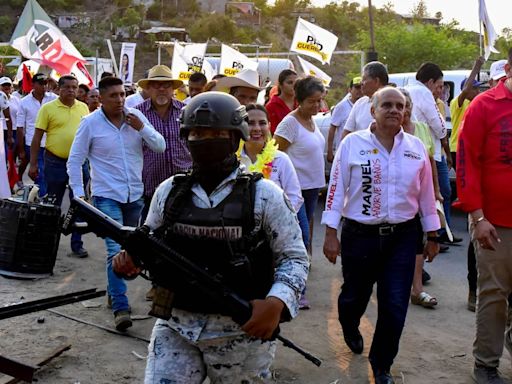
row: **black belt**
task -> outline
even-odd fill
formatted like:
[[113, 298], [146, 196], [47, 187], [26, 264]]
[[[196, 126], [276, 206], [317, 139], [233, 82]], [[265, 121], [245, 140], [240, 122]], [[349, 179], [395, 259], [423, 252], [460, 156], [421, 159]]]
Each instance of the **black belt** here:
[[400, 232], [410, 228], [417, 229], [416, 222], [417, 218], [414, 218], [405, 222], [395, 224], [385, 223], [372, 225], [368, 224], [364, 224], [344, 217], [343, 222], [343, 229], [345, 226], [351, 229], [355, 230], [360, 233], [382, 236], [387, 236], [392, 234], [396, 232]]

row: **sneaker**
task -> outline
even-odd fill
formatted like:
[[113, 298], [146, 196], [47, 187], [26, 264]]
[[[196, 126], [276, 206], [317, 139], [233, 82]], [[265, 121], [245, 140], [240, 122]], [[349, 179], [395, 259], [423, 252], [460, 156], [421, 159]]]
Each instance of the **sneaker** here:
[[88, 251], [83, 248], [81, 248], [75, 251], [72, 251], [67, 254], [69, 256], [67, 257], [83, 258], [87, 258], [88, 256]]
[[114, 314], [114, 318], [115, 326], [117, 330], [122, 332], [126, 331], [126, 329], [132, 326], [132, 322], [130, 314], [131, 313], [127, 310], [121, 310], [123, 311], [119, 311]]
[[306, 310], [310, 309], [310, 304], [308, 300], [305, 296], [306, 295], [301, 295], [301, 297], [299, 301], [299, 309], [302, 310]]
[[474, 291], [470, 290], [468, 295], [467, 308], [469, 311], [474, 312], [476, 311], [476, 306], [477, 298], [476, 291]]
[[475, 364], [472, 374], [472, 377], [475, 383], [480, 384], [505, 384], [504, 380], [501, 377], [496, 367], [490, 367], [482, 366]]

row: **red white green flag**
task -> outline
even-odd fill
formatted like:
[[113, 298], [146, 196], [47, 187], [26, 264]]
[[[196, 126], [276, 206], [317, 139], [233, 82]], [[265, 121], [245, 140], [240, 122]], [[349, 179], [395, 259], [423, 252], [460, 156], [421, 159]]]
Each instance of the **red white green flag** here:
[[58, 72], [64, 74], [70, 73], [74, 65], [78, 62], [85, 64], [87, 62], [66, 36], [59, 30], [36, 0], [28, 0], [10, 41], [11, 46], [18, 50], [26, 58], [34, 60], [54, 69]]

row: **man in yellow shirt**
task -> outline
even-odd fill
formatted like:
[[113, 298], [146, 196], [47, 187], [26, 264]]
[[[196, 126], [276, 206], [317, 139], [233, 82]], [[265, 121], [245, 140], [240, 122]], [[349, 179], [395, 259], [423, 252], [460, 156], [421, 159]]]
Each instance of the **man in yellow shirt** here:
[[457, 144], [460, 126], [463, 120], [464, 114], [470, 103], [478, 94], [481, 83], [475, 80], [484, 62], [484, 59], [481, 55], [475, 62], [468, 78], [464, 79], [461, 85], [461, 93], [451, 101], [450, 108], [452, 127], [449, 142], [453, 166], [456, 167], [456, 158]]
[[[55, 196], [55, 205], [61, 205], [68, 182], [68, 178], [66, 165], [72, 143], [82, 117], [88, 115], [89, 111], [86, 104], [76, 100], [78, 89], [78, 81], [74, 76], [66, 75], [59, 78], [59, 98], [43, 105], [39, 111], [36, 119], [34, 136], [31, 145], [29, 175], [34, 181], [38, 174], [37, 160], [43, 135], [46, 134], [46, 148], [44, 158], [44, 174], [47, 185], [48, 196]], [[82, 258], [88, 256], [88, 252], [84, 249], [80, 234], [74, 232], [71, 237], [71, 255]], [[84, 165], [83, 170], [84, 179], [88, 178], [88, 167]], [[70, 198], [73, 193], [70, 189]]]

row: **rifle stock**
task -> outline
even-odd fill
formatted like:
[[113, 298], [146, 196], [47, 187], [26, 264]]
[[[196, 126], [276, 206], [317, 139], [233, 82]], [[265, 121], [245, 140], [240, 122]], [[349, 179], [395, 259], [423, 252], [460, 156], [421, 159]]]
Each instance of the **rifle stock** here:
[[[162, 274], [162, 270], [171, 270], [187, 278], [181, 279], [187, 283], [187, 289], [196, 290], [218, 304], [236, 322], [241, 325], [251, 318], [252, 310], [250, 303], [242, 298], [223, 284], [219, 277], [210, 274], [171, 248], [165, 243], [151, 234], [148, 227], [144, 226], [137, 228], [123, 226], [96, 208], [81, 199], [74, 197], [69, 209], [63, 220], [62, 233], [66, 235], [76, 230], [83, 233], [92, 232], [103, 238], [108, 237], [120, 244], [133, 259], [136, 264], [157, 276]], [[280, 335], [278, 326], [274, 334], [275, 338], [281, 341], [283, 345], [294, 350], [316, 365], [321, 366], [321, 360], [303, 350], [292, 342]], [[166, 288], [166, 280], [158, 279], [155, 283]], [[76, 223], [78, 216], [81, 222]]]

